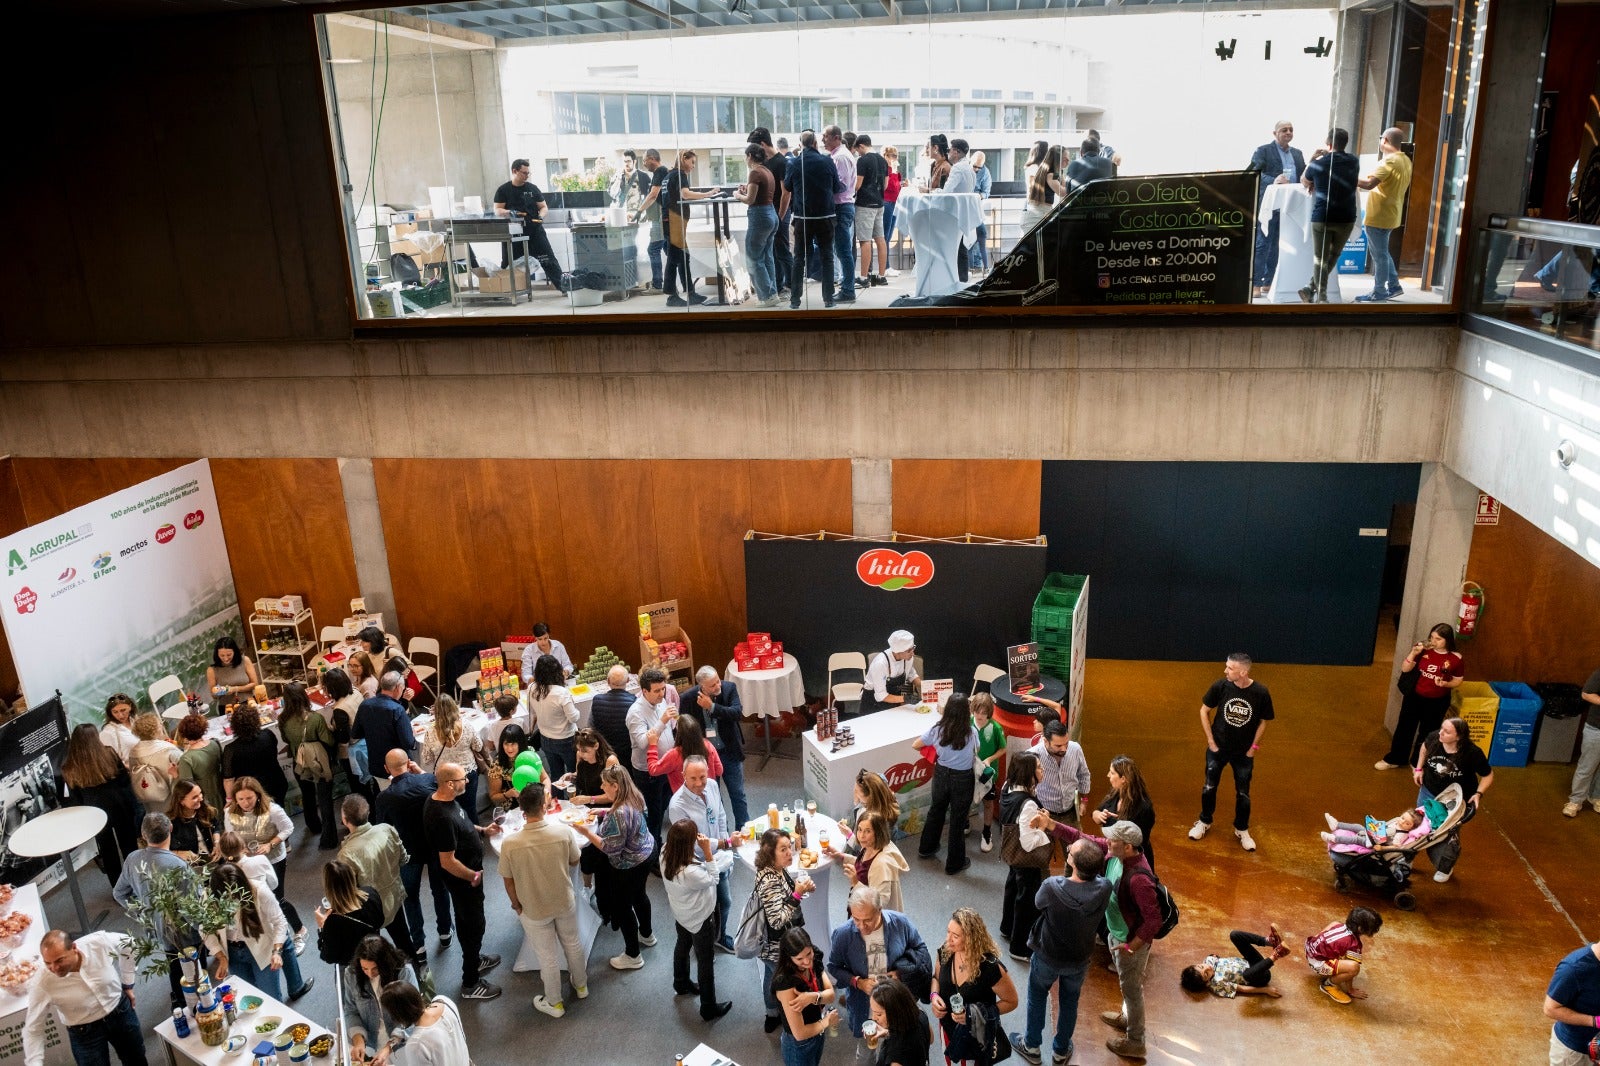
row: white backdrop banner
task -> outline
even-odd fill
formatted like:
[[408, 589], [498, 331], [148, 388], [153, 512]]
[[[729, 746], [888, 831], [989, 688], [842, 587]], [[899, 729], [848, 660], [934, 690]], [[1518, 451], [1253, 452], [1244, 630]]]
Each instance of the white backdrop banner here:
[[148, 684], [175, 673], [189, 691], [202, 688], [214, 641], [225, 633], [240, 639], [242, 625], [208, 460], [200, 460], [0, 540], [0, 555], [7, 561], [2, 600], [4, 626], [24, 691], [36, 703], [61, 690], [70, 724], [101, 721], [105, 699], [118, 691], [134, 696], [140, 707], [148, 707]]

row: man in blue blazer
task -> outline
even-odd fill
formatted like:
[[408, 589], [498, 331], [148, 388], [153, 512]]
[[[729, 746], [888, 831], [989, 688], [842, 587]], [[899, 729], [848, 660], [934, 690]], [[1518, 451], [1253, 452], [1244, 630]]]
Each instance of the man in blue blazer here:
[[[1300, 150], [1289, 147], [1295, 133], [1292, 123], [1282, 119], [1274, 127], [1273, 140], [1254, 150], [1249, 168], [1259, 174], [1258, 201], [1270, 185], [1300, 182], [1306, 164]], [[1257, 229], [1255, 249], [1255, 283], [1257, 296], [1267, 295], [1277, 264], [1280, 223], [1279, 212], [1274, 211], [1265, 234]]]
[[733, 810], [734, 828], [742, 828], [750, 819], [744, 783], [745, 755], [741, 723], [744, 711], [735, 682], [722, 680], [714, 667], [705, 665], [695, 673], [696, 686], [682, 696], [680, 712], [699, 721], [722, 763], [723, 769], [721, 788], [727, 794]]
[[929, 1001], [933, 971], [929, 949], [907, 915], [897, 911], [881, 909], [876, 889], [859, 884], [849, 896], [849, 918], [832, 931], [827, 968], [837, 988], [847, 992], [848, 1019], [853, 1036], [860, 1037], [862, 1023], [870, 1017], [869, 995], [878, 980], [899, 979], [920, 1002]]

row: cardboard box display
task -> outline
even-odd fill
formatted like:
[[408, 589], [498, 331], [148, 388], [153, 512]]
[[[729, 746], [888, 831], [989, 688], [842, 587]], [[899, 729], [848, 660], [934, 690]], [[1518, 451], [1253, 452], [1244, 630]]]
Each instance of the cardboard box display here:
[[678, 601], [671, 600], [639, 607], [636, 612], [641, 632], [640, 649], [644, 665], [661, 665], [660, 653], [663, 645], [682, 644], [681, 648], [669, 648], [680, 657], [668, 660], [675, 672], [687, 668], [692, 674], [693, 666], [692, 641], [680, 626]]
[[477, 280], [477, 287], [480, 292], [491, 293], [509, 293], [526, 291], [530, 285], [527, 271], [519, 266], [491, 272], [489, 268], [477, 267], [470, 272]]

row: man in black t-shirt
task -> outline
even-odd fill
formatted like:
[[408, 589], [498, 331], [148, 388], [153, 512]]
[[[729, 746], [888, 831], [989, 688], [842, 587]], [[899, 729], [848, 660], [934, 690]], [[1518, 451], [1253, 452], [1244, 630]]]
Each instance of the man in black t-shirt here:
[[1255, 851], [1256, 845], [1248, 830], [1251, 810], [1250, 787], [1257, 752], [1268, 721], [1274, 717], [1272, 700], [1265, 686], [1249, 677], [1253, 660], [1246, 654], [1237, 651], [1226, 658], [1223, 677], [1210, 687], [1203, 699], [1200, 715], [1207, 746], [1200, 816], [1187, 835], [1193, 840], [1200, 840], [1210, 828], [1215, 812], [1217, 791], [1223, 768], [1231, 767], [1236, 789], [1235, 834], [1246, 851]]
[[452, 762], [440, 762], [435, 772], [439, 789], [428, 799], [423, 811], [423, 830], [427, 848], [438, 857], [453, 904], [462, 953], [462, 999], [487, 1000], [498, 997], [502, 990], [481, 977], [500, 963], [500, 956], [480, 954], [486, 924], [483, 882], [484, 852], [483, 837], [500, 833], [498, 824], [479, 828], [467, 816], [457, 799], [465, 793], [468, 772], [462, 767]]
[[1357, 188], [1360, 177], [1359, 158], [1345, 151], [1349, 138], [1348, 131], [1337, 127], [1329, 131], [1327, 144], [1315, 151], [1302, 176], [1302, 187], [1314, 196], [1311, 214], [1313, 269], [1311, 284], [1297, 291], [1303, 302], [1327, 302], [1328, 278], [1336, 271], [1338, 259], [1358, 218]]
[[[856, 139], [855, 238], [859, 249], [860, 275], [857, 279], [857, 286], [885, 285], [888, 249], [883, 223], [884, 194], [889, 172], [887, 161], [873, 150], [870, 136], [862, 133]], [[874, 248], [878, 256], [878, 274], [874, 275], [871, 269]]]
[[[669, 170], [662, 168], [656, 190], [666, 230], [666, 268], [663, 284], [668, 306], [681, 307], [706, 303], [708, 298], [695, 292], [687, 235], [689, 215], [687, 205], [689, 201], [707, 198], [711, 193], [698, 192], [692, 188], [692, 174], [698, 155], [690, 149], [679, 152], [677, 165]], [[680, 284], [685, 292], [681, 297], [677, 292]]]
[[659, 150], [651, 148], [645, 152], [645, 166], [641, 174], [648, 182], [648, 188], [640, 209], [639, 217], [649, 224], [649, 243], [647, 252], [651, 267], [651, 288], [660, 292], [663, 282], [662, 257], [666, 246], [659, 198], [668, 174], [667, 168], [662, 165]]
[[[512, 177], [495, 191], [493, 203], [496, 213], [503, 217], [510, 216], [523, 223], [523, 239], [513, 241], [505, 247], [507, 251], [519, 244], [523, 246], [525, 254], [537, 259], [551, 284], [564, 293], [563, 272], [544, 231], [543, 218], [548, 206], [541, 190], [529, 180], [530, 169], [528, 159], [518, 159], [512, 161]], [[503, 251], [501, 267], [510, 266], [510, 257]]]

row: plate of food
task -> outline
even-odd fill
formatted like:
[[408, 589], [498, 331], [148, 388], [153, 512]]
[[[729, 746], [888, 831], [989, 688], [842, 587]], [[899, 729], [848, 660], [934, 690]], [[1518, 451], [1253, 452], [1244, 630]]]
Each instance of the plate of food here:
[[39, 967], [39, 963], [33, 959], [24, 959], [0, 965], [0, 990], [13, 995], [20, 995], [24, 993]]
[[256, 1023], [253, 1031], [257, 1034], [269, 1034], [274, 1032], [283, 1024], [283, 1017], [274, 1015], [263, 1018]]
[[574, 696], [581, 696], [589, 694], [592, 690], [590, 685], [586, 683], [581, 683], [568, 688], [569, 693]]
[[594, 816], [590, 810], [568, 809], [560, 813], [559, 819], [570, 826], [588, 824]]

